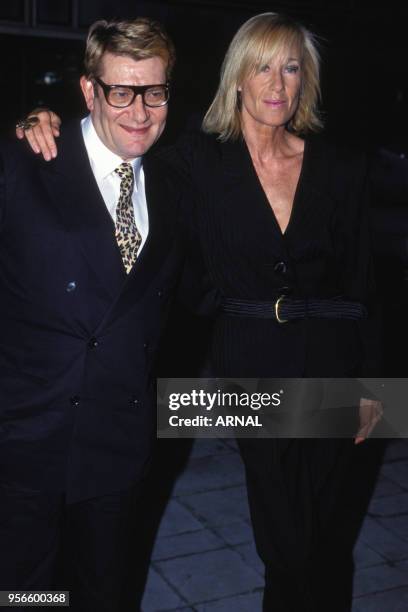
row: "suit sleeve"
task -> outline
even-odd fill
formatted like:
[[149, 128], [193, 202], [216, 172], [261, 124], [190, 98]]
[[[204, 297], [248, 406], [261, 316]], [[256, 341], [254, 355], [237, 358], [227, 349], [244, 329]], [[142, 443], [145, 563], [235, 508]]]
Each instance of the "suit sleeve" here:
[[[19, 183], [20, 177], [24, 175], [26, 168], [25, 162], [27, 150], [24, 143], [6, 140], [0, 141], [0, 232], [3, 228], [6, 220], [7, 213], [7, 209], [13, 201], [15, 191]], [[27, 158], [29, 163], [33, 162], [31, 152]]]
[[213, 316], [217, 310], [219, 302], [219, 295], [211, 280], [206, 266], [201, 248], [196, 214], [199, 196], [198, 189], [194, 180], [196, 166], [199, 162], [200, 134], [195, 132], [189, 132], [181, 137], [177, 144], [164, 154], [173, 165], [175, 183], [181, 192], [180, 205], [180, 217], [181, 233], [186, 256], [178, 292], [178, 300], [190, 311], [200, 316]]
[[6, 199], [5, 195], [5, 171], [2, 151], [0, 154], [0, 232], [4, 222], [5, 212]]
[[365, 377], [375, 377], [381, 375], [382, 366], [381, 333], [381, 311], [376, 286], [372, 247], [372, 237], [370, 213], [369, 174], [369, 168], [365, 156], [357, 156], [344, 175], [350, 177], [346, 182], [348, 194], [344, 191], [338, 207], [339, 218], [336, 224], [337, 242], [337, 256], [342, 273], [345, 290], [348, 298], [358, 301], [364, 304], [367, 310], [367, 317], [357, 323], [359, 328], [363, 353], [362, 368], [361, 375]]
[[364, 354], [362, 368], [362, 377], [376, 377], [382, 375], [382, 316], [378, 292], [376, 286], [375, 271], [373, 255], [373, 238], [371, 214], [371, 203], [368, 178], [369, 170], [368, 165], [365, 165], [362, 174], [360, 225], [360, 240], [357, 255], [359, 259], [359, 276], [357, 280], [361, 283], [363, 300], [367, 306], [368, 316], [359, 322], [359, 326]]

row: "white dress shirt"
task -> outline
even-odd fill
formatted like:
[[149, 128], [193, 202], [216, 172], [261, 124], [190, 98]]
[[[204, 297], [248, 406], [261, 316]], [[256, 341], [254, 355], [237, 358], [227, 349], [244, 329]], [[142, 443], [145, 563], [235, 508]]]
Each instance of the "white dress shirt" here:
[[[116, 209], [120, 193], [120, 177], [115, 173], [115, 169], [122, 163], [123, 159], [108, 149], [98, 136], [92, 122], [91, 115], [89, 115], [81, 121], [82, 132], [91, 167], [103, 199], [115, 224], [116, 221]], [[149, 226], [145, 189], [145, 180], [141, 156], [129, 161], [133, 167], [135, 180], [132, 198], [136, 225], [141, 235], [142, 241], [138, 251], [139, 255], [148, 236]]]

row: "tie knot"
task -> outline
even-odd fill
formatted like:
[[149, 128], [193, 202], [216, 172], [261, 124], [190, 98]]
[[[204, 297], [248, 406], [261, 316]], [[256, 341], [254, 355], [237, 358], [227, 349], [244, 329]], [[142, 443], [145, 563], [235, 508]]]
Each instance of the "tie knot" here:
[[121, 179], [122, 180], [128, 180], [132, 182], [133, 184], [134, 176], [133, 169], [132, 165], [128, 162], [124, 162], [118, 166], [115, 170], [115, 172]]

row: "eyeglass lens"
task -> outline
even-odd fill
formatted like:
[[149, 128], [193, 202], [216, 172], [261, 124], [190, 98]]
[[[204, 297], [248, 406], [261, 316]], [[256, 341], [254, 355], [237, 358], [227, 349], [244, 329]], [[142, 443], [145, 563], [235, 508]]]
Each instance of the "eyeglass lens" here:
[[[135, 93], [131, 88], [123, 87], [116, 87], [108, 91], [108, 103], [117, 107], [125, 107], [129, 105], [134, 101]], [[168, 91], [167, 87], [163, 85], [164, 86], [158, 86], [152, 87], [140, 92], [141, 93], [145, 104], [152, 107], [164, 105], [168, 99]]]

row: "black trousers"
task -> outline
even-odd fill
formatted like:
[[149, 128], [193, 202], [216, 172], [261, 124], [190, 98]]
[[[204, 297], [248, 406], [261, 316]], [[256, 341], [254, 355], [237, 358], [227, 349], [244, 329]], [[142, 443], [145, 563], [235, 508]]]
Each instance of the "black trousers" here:
[[138, 594], [133, 592], [137, 567], [136, 559], [138, 523], [137, 508], [142, 485], [125, 491], [67, 505], [62, 494], [18, 489], [3, 484], [0, 488], [0, 590], [70, 590], [70, 609], [76, 612], [137, 612]]
[[345, 612], [351, 610], [353, 569], [352, 551], [369, 498], [368, 483], [374, 479], [367, 472], [365, 455], [372, 440], [356, 447], [350, 439], [240, 439], [238, 443], [245, 466], [250, 510], [257, 550], [265, 565], [265, 587], [263, 607], [264, 612]]

